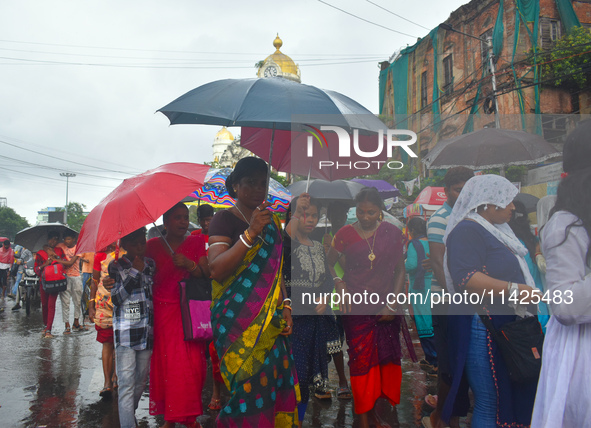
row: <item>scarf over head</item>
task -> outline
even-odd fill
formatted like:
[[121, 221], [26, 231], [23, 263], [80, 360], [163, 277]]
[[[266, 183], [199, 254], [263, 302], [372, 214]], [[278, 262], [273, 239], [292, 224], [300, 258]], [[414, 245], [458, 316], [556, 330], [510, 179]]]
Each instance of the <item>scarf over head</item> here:
[[[467, 181], [453, 207], [443, 240], [445, 244], [449, 235], [459, 223], [465, 219], [469, 219], [478, 223], [508, 248], [517, 258], [527, 285], [535, 288], [535, 284], [524, 257], [528, 252], [527, 248], [521, 243], [507, 223], [499, 224], [493, 224], [486, 220], [475, 211], [479, 206], [491, 204], [503, 209], [507, 207], [514, 199], [518, 193], [517, 188], [505, 178], [497, 175], [482, 175], [473, 177]], [[445, 255], [444, 266], [448, 291], [455, 292], [447, 264], [447, 255]]]

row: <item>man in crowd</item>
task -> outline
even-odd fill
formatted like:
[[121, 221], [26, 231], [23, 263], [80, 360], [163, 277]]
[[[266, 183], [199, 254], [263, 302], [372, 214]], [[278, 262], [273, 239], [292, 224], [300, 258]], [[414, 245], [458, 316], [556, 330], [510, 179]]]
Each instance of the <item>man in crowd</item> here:
[[[432, 293], [440, 293], [447, 290], [444, 269], [444, 263], [445, 245], [443, 240], [449, 216], [458, 197], [466, 182], [475, 175], [473, 171], [465, 167], [457, 167], [448, 170], [444, 178], [444, 189], [447, 199], [443, 206], [430, 217], [427, 227], [427, 236], [429, 243], [431, 266], [433, 273], [431, 288]], [[447, 315], [448, 305], [444, 304], [434, 306], [432, 316], [436, 348], [438, 359], [438, 394], [434, 404], [436, 408], [423, 423], [430, 423], [431, 427], [438, 428], [446, 426], [440, 418], [441, 412], [451, 384], [450, 366], [447, 354]], [[451, 427], [459, 427], [459, 416], [465, 416], [470, 406], [468, 395], [467, 382], [458, 394], [450, 423]]]

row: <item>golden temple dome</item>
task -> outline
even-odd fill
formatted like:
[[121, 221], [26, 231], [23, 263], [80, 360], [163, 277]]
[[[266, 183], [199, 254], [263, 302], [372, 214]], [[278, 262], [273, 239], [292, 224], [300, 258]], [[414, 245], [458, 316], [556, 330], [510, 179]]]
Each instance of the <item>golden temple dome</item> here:
[[234, 139], [234, 137], [228, 129], [224, 126], [216, 135], [215, 139], [218, 140], [228, 140], [233, 141]]
[[[277, 35], [273, 42], [273, 45], [276, 49], [274, 53], [270, 55], [263, 61], [258, 73], [259, 77], [269, 77], [280, 76], [295, 81], [300, 82], [300, 69], [290, 57], [282, 53], [279, 49], [282, 47], [283, 43], [281, 38]], [[272, 69], [265, 74], [265, 70], [268, 68]], [[279, 70], [272, 70], [278, 66]]]

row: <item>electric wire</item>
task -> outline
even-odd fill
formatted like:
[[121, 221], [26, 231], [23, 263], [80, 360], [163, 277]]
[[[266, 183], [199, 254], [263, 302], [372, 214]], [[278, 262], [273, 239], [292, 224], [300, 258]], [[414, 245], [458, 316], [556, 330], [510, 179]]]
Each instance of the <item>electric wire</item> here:
[[348, 15], [373, 25], [387, 30], [395, 33], [410, 37], [416, 39], [419, 37], [415, 36], [402, 32], [395, 30], [377, 23], [373, 22], [340, 8], [333, 5], [324, 1], [325, 0], [318, 0], [319, 2], [324, 4], [330, 7], [340, 11]]
[[371, 1], [372, 0], [365, 0], [369, 3], [395, 16], [408, 22], [420, 27], [429, 31], [431, 31], [431, 29], [422, 25], [412, 21], [383, 7], [380, 5]]

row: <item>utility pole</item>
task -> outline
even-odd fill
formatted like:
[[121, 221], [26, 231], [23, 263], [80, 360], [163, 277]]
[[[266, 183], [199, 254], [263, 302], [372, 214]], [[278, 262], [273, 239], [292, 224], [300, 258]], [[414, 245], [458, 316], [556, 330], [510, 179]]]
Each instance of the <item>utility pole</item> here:
[[500, 129], [500, 122], [499, 115], [498, 102], [496, 92], [497, 92], [494, 60], [493, 55], [493, 50], [492, 37], [488, 36], [486, 41], [487, 45], [487, 51], [492, 81], [492, 85], [494, 105], [495, 124], [495, 128]]
[[64, 173], [60, 173], [60, 176], [65, 177], [66, 177], [66, 198], [65, 211], [64, 222], [67, 226], [68, 208], [68, 196], [69, 178], [77, 176], [75, 175], [77, 174], [66, 172]]
[[492, 80], [492, 85], [494, 105], [495, 119], [495, 127], [500, 130], [500, 125], [499, 112], [496, 91], [496, 81], [494, 60], [493, 56], [493, 52], [492, 37], [488, 36], [485, 41], [483, 38], [468, 34], [464, 32], [454, 29], [450, 24], [443, 23], [438, 26], [447, 31], [451, 31], [486, 43], [487, 47], [487, 54]]

